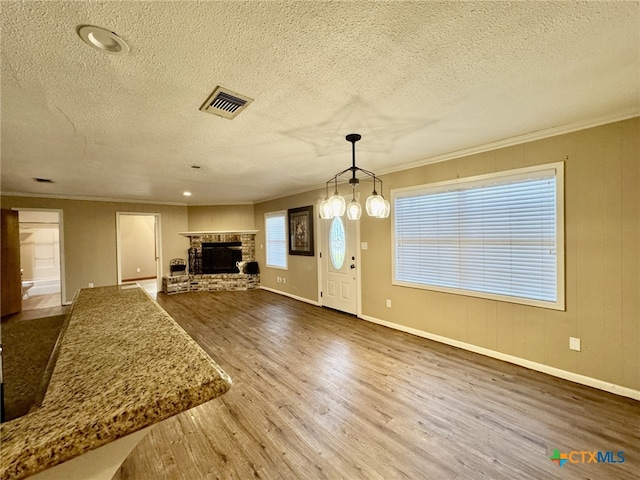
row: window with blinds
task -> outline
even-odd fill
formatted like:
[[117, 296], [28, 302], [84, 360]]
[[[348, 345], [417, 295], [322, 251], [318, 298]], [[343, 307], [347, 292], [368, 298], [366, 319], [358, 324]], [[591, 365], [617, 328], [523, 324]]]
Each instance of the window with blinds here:
[[449, 292], [564, 310], [564, 240], [563, 163], [558, 163], [391, 191], [394, 205], [393, 240], [394, 253], [393, 278], [394, 284]]
[[266, 263], [267, 267], [271, 267], [287, 269], [287, 245], [286, 240], [287, 236], [286, 229], [286, 212], [284, 211], [265, 213], [266, 256]]

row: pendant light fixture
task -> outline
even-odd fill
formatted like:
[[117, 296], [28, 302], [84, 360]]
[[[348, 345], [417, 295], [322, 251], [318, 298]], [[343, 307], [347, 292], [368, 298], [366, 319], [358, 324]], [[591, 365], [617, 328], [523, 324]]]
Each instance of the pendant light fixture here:
[[[376, 188], [376, 183], [380, 182], [380, 189], [382, 192], [382, 181], [374, 173], [356, 166], [355, 153], [355, 143], [361, 139], [361, 134], [353, 133], [346, 136], [346, 140], [352, 144], [352, 166], [338, 173], [331, 179], [326, 182], [326, 196], [320, 205], [320, 217], [324, 219], [329, 219], [339, 216], [343, 216], [346, 210], [347, 216], [350, 220], [358, 220], [361, 216], [362, 212], [362, 208], [356, 199], [356, 188], [360, 181], [356, 173], [363, 174], [371, 178], [373, 182], [373, 189], [372, 194], [366, 199], [365, 209], [368, 215], [375, 218], [388, 218], [390, 211], [390, 204], [382, 195], [377, 193]], [[352, 174], [348, 181], [352, 188], [352, 199], [347, 206], [344, 199], [338, 192], [338, 178], [349, 172]], [[330, 183], [334, 184], [334, 192], [330, 198], [328, 192]]]
[[347, 206], [347, 215], [348, 219], [353, 220], [359, 220], [362, 212], [362, 208], [356, 199], [355, 185], [352, 185], [352, 198], [351, 202]]
[[344, 215], [346, 207], [346, 203], [343, 197], [339, 195], [337, 187], [337, 177], [334, 177], [335, 182], [335, 186], [334, 193], [329, 199], [330, 209], [332, 213], [332, 217], [336, 217], [336, 216], [340, 217]]
[[376, 179], [375, 175], [373, 179], [374, 185], [372, 195], [367, 198], [366, 205], [366, 210], [368, 215], [374, 217], [380, 218], [384, 211], [384, 198], [376, 192], [376, 186], [375, 188]]

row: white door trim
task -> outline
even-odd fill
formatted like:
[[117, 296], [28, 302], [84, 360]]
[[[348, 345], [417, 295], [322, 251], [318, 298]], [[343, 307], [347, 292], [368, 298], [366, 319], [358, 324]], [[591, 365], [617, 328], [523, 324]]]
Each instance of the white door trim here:
[[58, 230], [59, 252], [60, 285], [61, 305], [71, 305], [73, 301], [66, 301], [66, 286], [64, 242], [64, 232], [63, 209], [31, 208], [16, 207], [11, 209], [18, 212], [23, 211], [58, 212]]
[[320, 222], [326, 222], [327, 220], [321, 218], [319, 214], [322, 200], [318, 199], [316, 203], [315, 211], [317, 216], [318, 221], [316, 223], [317, 228], [315, 229], [316, 233], [316, 245], [318, 254], [316, 255], [317, 261], [317, 302], [319, 306], [323, 306], [323, 300], [322, 293], [323, 285], [322, 264], [322, 260], [321, 256], [323, 252], [322, 251], [323, 240], [321, 236], [325, 233], [326, 226]]
[[[325, 241], [322, 236], [327, 234], [328, 223], [330, 220], [321, 219], [318, 213], [318, 223], [325, 222], [317, 228], [317, 242], [319, 254], [317, 256], [318, 288], [317, 297], [319, 306], [324, 306], [324, 299], [322, 295], [324, 282], [323, 273], [323, 258], [321, 258], [321, 254], [326, 256], [329, 253], [323, 251], [322, 247]], [[361, 277], [361, 260], [360, 237], [360, 220], [356, 221], [355, 230], [356, 284], [356, 316], [361, 318], [362, 312]], [[320, 212], [320, 206], [321, 200], [318, 200], [316, 206], [316, 212]], [[353, 222], [353, 220], [345, 219], [346, 222]]]
[[161, 213], [130, 212], [116, 212], [116, 232], [117, 276], [117, 283], [118, 285], [122, 284], [122, 267], [121, 263], [122, 259], [121, 250], [120, 225], [120, 220], [121, 216], [154, 216], [155, 233], [156, 265], [156, 279], [158, 291], [160, 291], [162, 278], [162, 246], [161, 223]]

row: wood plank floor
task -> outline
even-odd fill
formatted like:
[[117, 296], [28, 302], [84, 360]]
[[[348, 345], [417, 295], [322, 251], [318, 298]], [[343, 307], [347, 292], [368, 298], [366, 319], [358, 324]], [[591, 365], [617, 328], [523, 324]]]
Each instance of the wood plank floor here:
[[[158, 301], [231, 376], [234, 383], [228, 394], [170, 419], [155, 427], [131, 454], [113, 479], [385, 479], [561, 479], [581, 478], [636, 479], [640, 468], [640, 402], [599, 391], [486, 357], [372, 324], [345, 314], [313, 306], [262, 290], [243, 292], [197, 292], [172, 296], [158, 294]], [[625, 463], [568, 463], [561, 467], [549, 459], [555, 448], [564, 453], [575, 451], [624, 452]]]
[[59, 307], [62, 305], [61, 296], [60, 292], [56, 293], [37, 295], [33, 295], [27, 298], [22, 300], [22, 311], [40, 310], [42, 309]]

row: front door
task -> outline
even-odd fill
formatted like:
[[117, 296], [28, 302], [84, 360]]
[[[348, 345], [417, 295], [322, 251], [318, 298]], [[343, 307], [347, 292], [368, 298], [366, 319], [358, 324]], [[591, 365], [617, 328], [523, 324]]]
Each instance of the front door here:
[[320, 254], [322, 281], [321, 305], [356, 315], [358, 303], [357, 294], [357, 270], [358, 266], [356, 261], [357, 229], [357, 221], [349, 220], [345, 216], [321, 221], [321, 250]]

